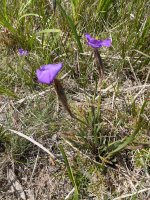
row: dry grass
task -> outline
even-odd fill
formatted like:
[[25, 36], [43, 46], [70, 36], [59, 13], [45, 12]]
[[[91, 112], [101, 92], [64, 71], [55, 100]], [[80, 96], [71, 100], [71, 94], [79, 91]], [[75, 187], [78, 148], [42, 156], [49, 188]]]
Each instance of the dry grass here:
[[[62, 161], [62, 156], [57, 145], [62, 142], [62, 137], [68, 137], [68, 133], [73, 138], [76, 131], [76, 127], [74, 127], [74, 123], [64, 111], [59, 106], [59, 114], [53, 107], [57, 105], [57, 100], [53, 98], [54, 91], [52, 87], [42, 92], [32, 93], [25, 97], [19, 100], [10, 100], [1, 96], [1, 123], [6, 126], [18, 131], [23, 132], [40, 143], [53, 153], [58, 158], [58, 163], [52, 165], [50, 158], [43, 151], [27, 141], [11, 133], [12, 132], [4, 128], [5, 138], [14, 137], [11, 142], [5, 139], [1, 143], [1, 162], [0, 166], [1, 170], [0, 182], [1, 188], [1, 199], [21, 199], [19, 192], [16, 188], [12, 189], [8, 172], [11, 169], [15, 175], [15, 181], [18, 181], [22, 187], [27, 199], [64, 199], [72, 189], [71, 184], [67, 176], [67, 171]], [[79, 179], [87, 179], [80, 183], [86, 185], [81, 187], [80, 199], [117, 199], [121, 199], [123, 195], [127, 195], [127, 199], [130, 199], [130, 196], [135, 196], [136, 199], [148, 199], [149, 178], [148, 165], [148, 159], [142, 158], [141, 149], [144, 153], [143, 145], [139, 144], [135, 147], [129, 146], [127, 150], [117, 158], [115, 170], [108, 167], [106, 174], [101, 173], [97, 168], [88, 153], [82, 154], [82, 152], [76, 150], [66, 149], [67, 155], [73, 168], [75, 167], [75, 174], [81, 173]], [[122, 114], [122, 119], [127, 119], [122, 113], [125, 113], [131, 100], [133, 100], [133, 96], [137, 98], [137, 104], [141, 105], [140, 100], [144, 98], [147, 91], [150, 86], [147, 84], [133, 86], [128, 78], [116, 94], [114, 86], [110, 87], [113, 83], [111, 83], [111, 73], [109, 79], [110, 84], [106, 89], [102, 90], [102, 111], [104, 115], [104, 125], [109, 132], [105, 137], [109, 139], [113, 138], [126, 136], [130, 130], [133, 122], [130, 115], [126, 124], [119, 125]], [[75, 88], [75, 83], [72, 95], [71, 93], [72, 89], [66, 81], [64, 81], [65, 88], [67, 93], [70, 98], [69, 103], [75, 110], [80, 109], [83, 113], [90, 106], [87, 100], [91, 98], [90, 90], [87, 88], [88, 95], [79, 88]], [[150, 139], [143, 129], [143, 141]], [[122, 135], [114, 136], [110, 134], [115, 131]], [[116, 127], [113, 121], [117, 116], [118, 124]], [[149, 119], [149, 110], [145, 115]], [[139, 168], [136, 163], [140, 162], [142, 160]], [[148, 156], [148, 150], [144, 150], [147, 155]], [[53, 99], [49, 105], [49, 99]], [[84, 165], [88, 166], [85, 171]], [[63, 127], [67, 122], [68, 126]], [[141, 166], [148, 166], [145, 169]], [[69, 79], [69, 83], [74, 82]], [[44, 116], [49, 114], [49, 118]], [[69, 143], [64, 143], [65, 147]], [[141, 91], [138, 96], [136, 94]]]
[[[79, 194], [79, 200], [136, 200], [149, 200], [150, 192], [150, 103], [147, 99], [147, 106], [141, 116], [143, 124], [134, 141], [127, 146], [110, 160], [103, 160], [104, 149], [101, 153], [101, 148], [130, 135], [139, 121], [139, 113], [145, 99], [149, 98], [150, 82], [148, 34], [149, 30], [148, 17], [148, 1], [130, 1], [126, 2], [120, 1], [116, 2], [112, 1], [103, 1], [79, 0], [74, 11], [67, 0], [62, 3], [63, 12], [58, 5], [54, 16], [52, 5], [47, 1], [33, 1], [26, 5], [24, 1], [7, 2], [6, 9], [4, 0], [2, 4], [5, 9], [0, 11], [0, 95], [0, 200], [39, 200], [72, 199], [75, 188], [68, 175], [68, 169], [64, 162], [64, 158], [60, 150], [59, 145], [63, 146], [74, 175]], [[58, 100], [53, 84], [49, 87], [38, 83], [35, 77], [35, 69], [46, 63], [60, 62], [64, 63], [63, 71], [58, 75], [65, 89], [68, 101], [73, 113], [84, 122], [88, 122], [89, 127], [70, 117]], [[100, 49], [101, 54], [104, 64], [104, 78], [101, 86], [97, 85], [99, 78], [97, 69], [94, 63], [94, 56], [92, 50], [86, 44], [84, 36], [85, 31], [103, 38], [112, 37], [112, 48]], [[94, 140], [93, 129], [99, 125], [102, 143], [96, 149], [90, 149], [90, 142]], [[26, 57], [19, 57], [16, 50], [21, 47], [30, 51]], [[40, 34], [36, 32], [53, 28], [61, 29], [60, 33], [46, 33]], [[101, 115], [93, 126], [94, 110], [97, 114], [99, 109]], [[9, 20], [10, 26], [3, 20], [2, 11]], [[39, 16], [23, 16], [34, 12]], [[81, 135], [83, 134], [87, 140], [86, 144]], [[96, 156], [98, 150], [101, 157]], [[50, 157], [51, 152], [55, 158]], [[14, 32], [14, 27], [18, 34]]]

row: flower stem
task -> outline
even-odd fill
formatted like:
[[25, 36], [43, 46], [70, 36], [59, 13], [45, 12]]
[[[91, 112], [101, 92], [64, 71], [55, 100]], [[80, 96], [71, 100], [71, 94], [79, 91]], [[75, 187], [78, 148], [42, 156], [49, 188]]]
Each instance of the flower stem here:
[[54, 86], [57, 93], [58, 97], [65, 109], [66, 111], [67, 109], [67, 111], [72, 118], [74, 116], [70, 109], [70, 107], [69, 107], [65, 92], [63, 87], [61, 83], [58, 79], [55, 79], [54, 82]]
[[104, 69], [102, 59], [99, 52], [97, 48], [94, 48], [94, 56], [96, 61], [96, 65], [99, 73], [99, 77], [102, 82], [104, 75]]
[[55, 79], [54, 82], [54, 86], [57, 93], [58, 97], [65, 109], [69, 114], [71, 117], [84, 124], [87, 125], [86, 123], [74, 115], [71, 110], [69, 106], [65, 92], [63, 87], [61, 83], [58, 79]]

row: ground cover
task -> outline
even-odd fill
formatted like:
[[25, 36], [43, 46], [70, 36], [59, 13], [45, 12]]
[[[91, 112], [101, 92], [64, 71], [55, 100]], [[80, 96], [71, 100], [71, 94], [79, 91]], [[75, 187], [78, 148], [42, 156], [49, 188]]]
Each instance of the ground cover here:
[[[0, 199], [46, 199], [91, 199], [96, 200], [111, 199], [149, 199], [150, 191], [150, 153], [149, 149], [150, 133], [150, 88], [149, 47], [149, 1], [117, 1], [110, 0], [106, 1], [100, 0], [44, 1], [40, 0], [14, 1], [1, 0], [0, 5], [0, 113]], [[41, 66], [54, 63], [63, 63], [63, 67], [51, 85], [39, 83], [36, 72]], [[90, 34], [95, 40], [89, 41], [85, 34]], [[108, 39], [105, 44], [100, 40]], [[99, 48], [94, 47], [99, 44]]]

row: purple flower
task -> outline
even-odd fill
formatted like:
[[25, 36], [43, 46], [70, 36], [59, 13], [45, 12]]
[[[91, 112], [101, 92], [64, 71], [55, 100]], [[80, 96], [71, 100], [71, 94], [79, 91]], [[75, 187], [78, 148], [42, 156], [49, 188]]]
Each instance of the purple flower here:
[[42, 83], [47, 84], [51, 84], [61, 69], [62, 69], [63, 65], [62, 63], [59, 63], [55, 64], [49, 64], [41, 66], [40, 68], [36, 70], [36, 74], [39, 82]]
[[27, 50], [23, 50], [21, 47], [19, 50], [18, 48], [18, 52], [20, 56], [25, 56], [29, 53], [28, 52]]
[[111, 39], [99, 40], [96, 39], [91, 37], [90, 34], [85, 34], [85, 36], [87, 40], [87, 44], [93, 48], [101, 48], [102, 46], [109, 47], [111, 46], [112, 40]]

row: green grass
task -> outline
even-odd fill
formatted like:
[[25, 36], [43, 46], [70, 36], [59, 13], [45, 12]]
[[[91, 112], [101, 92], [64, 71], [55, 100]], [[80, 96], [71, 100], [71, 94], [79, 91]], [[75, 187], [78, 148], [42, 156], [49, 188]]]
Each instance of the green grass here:
[[[148, 187], [147, 178], [149, 174], [149, 162], [150, 158], [149, 145], [150, 117], [150, 98], [149, 39], [150, 20], [149, 15], [149, 2], [145, 0], [131, 1], [96, 0], [46, 1], [39, 0], [13, 1], [0, 0], [0, 61], [0, 132], [0, 198], [5, 199], [15, 199], [19, 194], [4, 189], [9, 188], [9, 179], [6, 175], [7, 170], [12, 169], [28, 198], [33, 191], [35, 199], [65, 199], [68, 195], [68, 199], [88, 199], [93, 198], [110, 200], [124, 195], [128, 199], [148, 199]], [[44, 64], [61, 62], [65, 65], [58, 77], [65, 90], [69, 106], [76, 117], [71, 118], [58, 100], [54, 85], [48, 86], [40, 84], [36, 81], [35, 70]], [[108, 48], [103, 48], [99, 50], [104, 66], [104, 78], [100, 89], [99, 84], [99, 75], [94, 60], [93, 49], [87, 46], [84, 33], [89, 33], [93, 36], [101, 39], [112, 38], [112, 46]], [[14, 134], [10, 130], [15, 130], [31, 137], [45, 147], [56, 156], [56, 161], [54, 167], [47, 154], [30, 142]], [[29, 51], [29, 55], [20, 57], [18, 54], [18, 47]]]

